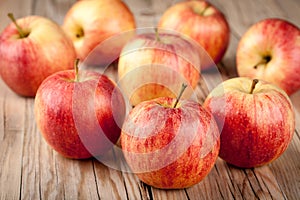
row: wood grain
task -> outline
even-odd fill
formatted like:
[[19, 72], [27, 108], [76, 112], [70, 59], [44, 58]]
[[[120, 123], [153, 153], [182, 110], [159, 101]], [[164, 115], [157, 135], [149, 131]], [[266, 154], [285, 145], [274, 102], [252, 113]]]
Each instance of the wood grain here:
[[[272, 163], [262, 167], [250, 169], [240, 169], [229, 165], [219, 158], [212, 170], [206, 178], [198, 184], [192, 187], [180, 190], [164, 190], [153, 188], [143, 183], [127, 168], [123, 171], [107, 166], [96, 158], [84, 160], [77, 160], [67, 159], [59, 155], [49, 147], [38, 131], [34, 117], [34, 99], [21, 97], [14, 94], [0, 78], [0, 199], [149, 199], [266, 199], [278, 199], [299, 200], [300, 194], [300, 91], [291, 96], [296, 115], [296, 129], [293, 139], [286, 152], [278, 159]], [[202, 73], [203, 78], [199, 83], [196, 90], [198, 101], [202, 103], [211, 89], [223, 80], [237, 76], [236, 70], [235, 57], [237, 46], [241, 37], [252, 24], [264, 18], [277, 17], [288, 20], [300, 27], [300, 5], [299, 0], [254, 0], [250, 1], [246, 0], [209, 0], [224, 13], [227, 18], [231, 28], [230, 45], [221, 63], [217, 64], [218, 70]], [[64, 16], [75, 0], [2, 0], [0, 4], [0, 32], [4, 29], [9, 22], [7, 12], [13, 12], [17, 18], [33, 14], [50, 18], [58, 23], [62, 24]], [[138, 28], [155, 26], [161, 15], [166, 8], [179, 0], [160, 1], [156, 0], [124, 0], [135, 15]], [[124, 159], [118, 156], [112, 150], [110, 158], [124, 169], [126, 167]], [[113, 65], [104, 72], [113, 79], [117, 81], [117, 66]]]

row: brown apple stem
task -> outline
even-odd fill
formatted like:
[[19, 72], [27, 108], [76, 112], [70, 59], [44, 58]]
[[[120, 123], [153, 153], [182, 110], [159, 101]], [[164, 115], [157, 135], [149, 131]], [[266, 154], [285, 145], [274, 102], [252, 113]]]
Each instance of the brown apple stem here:
[[156, 41], [160, 42], [160, 36], [159, 38], [158, 28], [155, 28], [155, 31]]
[[9, 17], [16, 27], [19, 33], [21, 38], [23, 38], [27, 37], [27, 36], [19, 25], [17, 24], [16, 19], [15, 19], [13, 14], [12, 13], [8, 13], [8, 17]]
[[256, 69], [257, 69], [259, 65], [263, 65], [264, 63], [264, 65], [268, 63], [271, 59], [271, 56], [264, 56], [262, 60], [260, 60], [256, 65], [255, 64], [253, 68]]
[[79, 82], [79, 71], [78, 66], [80, 59], [76, 59], [74, 63], [75, 77], [74, 81], [77, 82]]
[[253, 94], [253, 90], [254, 91], [256, 84], [260, 81], [257, 79], [253, 79], [251, 87], [250, 94]]
[[187, 86], [188, 85], [183, 83], [181, 89], [180, 93], [179, 93], [178, 97], [177, 97], [175, 102], [173, 108], [177, 108], [176, 107], [183, 93]]
[[254, 66], [254, 67], [252, 68], [257, 69], [259, 65], [266, 64], [266, 60], [262, 59], [264, 60], [262, 60], [255, 65]]
[[210, 6], [208, 4], [200, 13], [201, 16], [204, 16], [204, 14], [206, 11]]

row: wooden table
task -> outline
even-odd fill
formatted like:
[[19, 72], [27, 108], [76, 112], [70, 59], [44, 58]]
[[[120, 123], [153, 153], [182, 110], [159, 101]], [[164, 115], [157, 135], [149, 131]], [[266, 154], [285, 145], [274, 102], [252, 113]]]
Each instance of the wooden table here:
[[[292, 199], [300, 199], [300, 100], [300, 91], [290, 97], [295, 107], [297, 120], [295, 133], [293, 139], [286, 152], [276, 161], [266, 166], [253, 169], [238, 169], [228, 165], [223, 160], [218, 159], [210, 174], [200, 183], [190, 188], [181, 190], [161, 190], [150, 187], [140, 182], [134, 174], [122, 172], [108, 167], [94, 159], [80, 161], [63, 158], [51, 149], [43, 139], [37, 129], [33, 113], [34, 99], [21, 97], [15, 94], [0, 79], [0, 199], [7, 199], [150, 199]], [[251, 25], [259, 20], [270, 17], [278, 17], [286, 19], [300, 27], [300, 0], [211, 0], [227, 17], [231, 28], [231, 38], [230, 45], [222, 62], [218, 65], [224, 79], [236, 77], [235, 62], [235, 55], [238, 42], [242, 35]], [[48, 17], [61, 24], [65, 14], [75, 0], [0, 0], [0, 31], [8, 24], [9, 20], [5, 15], [9, 12], [13, 12], [17, 18], [34, 14]], [[176, 1], [136, 0], [125, 0], [135, 16], [138, 27], [155, 26], [164, 9]]]

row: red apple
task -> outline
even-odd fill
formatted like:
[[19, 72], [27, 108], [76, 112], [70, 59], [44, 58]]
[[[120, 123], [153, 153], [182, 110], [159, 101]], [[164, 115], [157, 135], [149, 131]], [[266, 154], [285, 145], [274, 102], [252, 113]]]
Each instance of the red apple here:
[[260, 80], [243, 77], [230, 79], [217, 86], [208, 96], [204, 103], [204, 107], [213, 114], [221, 132], [221, 144], [219, 156], [227, 162], [238, 167], [247, 168], [256, 167], [270, 163], [279, 157], [287, 148], [292, 139], [295, 128], [295, 116], [292, 103], [286, 93], [278, 87], [272, 84]]
[[[166, 29], [170, 29], [175, 30], [193, 39], [206, 50], [216, 64], [221, 60], [225, 53], [229, 44], [230, 36], [230, 29], [226, 19], [222, 12], [210, 3], [206, 1], [184, 1], [176, 4], [171, 7], [165, 11], [158, 24], [158, 27]], [[201, 65], [202, 69], [206, 69], [212, 67], [209, 65]], [[200, 52], [200, 56], [203, 57], [202, 52]]]
[[238, 45], [236, 59], [237, 65], [237, 69], [239, 76], [244, 76], [261, 79], [275, 84], [285, 90], [288, 95], [290, 95], [300, 89], [300, 29], [289, 22], [281, 19], [269, 18], [271, 19], [266, 19], [259, 22], [250, 27], [247, 32], [243, 35]]
[[42, 81], [47, 77], [55, 72], [72, 68], [76, 55], [72, 42], [55, 22], [40, 16], [29, 16], [19, 19], [16, 22], [11, 13], [9, 15], [14, 21], [4, 29], [0, 36], [0, 74], [4, 82], [15, 92], [20, 95], [27, 96], [35, 96], [37, 90]]
[[140, 180], [147, 184], [158, 188], [171, 189], [186, 188], [198, 183], [207, 176], [214, 165], [218, 155], [220, 142], [218, 127], [212, 115], [208, 112], [199, 104], [191, 100], [181, 100], [176, 103], [176, 99], [168, 97], [161, 97], [159, 98], [142, 102], [133, 108], [125, 120], [123, 126], [120, 140], [122, 149], [126, 160], [133, 173], [137, 175]]
[[50, 76], [43, 82], [38, 90], [35, 101], [35, 114], [36, 122], [41, 133], [47, 143], [55, 150], [62, 155], [69, 158], [80, 159], [87, 158], [94, 156], [102, 155], [108, 151], [117, 141], [121, 132], [121, 126], [125, 116], [125, 105], [123, 97], [116, 85], [105, 75], [101, 75], [95, 72], [83, 71], [75, 72], [72, 70], [66, 70], [54, 74]]
[[79, 1], [74, 4], [67, 13], [64, 20], [63, 27], [66, 32], [72, 39], [78, 56], [82, 61], [86, 58], [92, 50], [93, 50], [101, 43], [112, 36], [120, 34], [125, 31], [131, 31], [132, 34], [127, 34], [126, 37], [121, 37], [122, 39], [115, 42], [111, 42], [105, 49], [98, 52], [98, 54], [102, 56], [102, 60], [90, 61], [91, 63], [96, 62], [96, 64], [108, 64], [105, 57], [109, 60], [113, 57], [118, 57], [122, 47], [134, 33], [132, 30], [135, 29], [135, 23], [134, 16], [124, 2], [117, 0], [91, 0], [89, 1]]
[[153, 33], [150, 32], [137, 35], [124, 46], [119, 59], [118, 70], [119, 83], [125, 94], [134, 106], [143, 101], [165, 96], [176, 98], [176, 94], [181, 82], [187, 82], [189, 86], [188, 90], [185, 93], [183, 98], [187, 98], [192, 94], [193, 90], [197, 85], [200, 77], [200, 59], [197, 53], [197, 47], [188, 40], [185, 39], [178, 34], [167, 32], [160, 32]]

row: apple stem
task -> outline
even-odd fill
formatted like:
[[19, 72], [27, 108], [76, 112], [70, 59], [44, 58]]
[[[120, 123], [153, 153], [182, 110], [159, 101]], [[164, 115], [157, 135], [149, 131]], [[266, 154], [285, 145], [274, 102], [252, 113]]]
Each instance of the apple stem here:
[[79, 71], [78, 66], [80, 59], [77, 58], [74, 63], [75, 78], [74, 82], [75, 80], [75, 82], [79, 82]]
[[156, 41], [160, 42], [160, 36], [159, 38], [158, 28], [155, 28]]
[[206, 11], [210, 6], [208, 5], [201, 11], [200, 15], [203, 16], [204, 16], [204, 14]]
[[176, 107], [183, 93], [187, 86], [188, 85], [183, 83], [179, 94], [178, 97], [177, 97], [175, 102], [173, 108], [177, 108]]
[[262, 57], [264, 58], [258, 62], [253, 68], [256, 69], [259, 67], [257, 66], [264, 64], [264, 65], [268, 63], [271, 59], [271, 56], [264, 56], [266, 57]]
[[23, 38], [27, 37], [27, 34], [25, 34], [21, 27], [18, 25], [14, 16], [13, 13], [8, 13], [8, 17], [9, 17], [16, 27], [19, 33], [21, 38]]
[[253, 94], [253, 90], [254, 91], [256, 84], [260, 81], [257, 79], [253, 79], [251, 87], [250, 94]]

